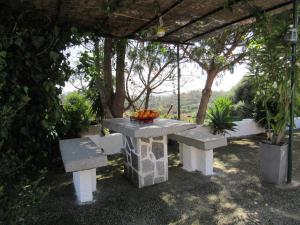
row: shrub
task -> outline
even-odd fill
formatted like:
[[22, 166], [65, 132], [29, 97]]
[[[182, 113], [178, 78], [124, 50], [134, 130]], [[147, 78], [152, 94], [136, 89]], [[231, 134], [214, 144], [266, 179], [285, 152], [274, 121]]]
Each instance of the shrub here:
[[254, 117], [255, 101], [254, 103], [255, 93], [255, 88], [250, 76], [245, 76], [238, 84], [231, 89], [228, 95], [232, 100], [234, 104], [233, 115], [236, 119], [252, 118]]
[[80, 94], [77, 92], [73, 92], [69, 94], [68, 94], [63, 101], [63, 120], [61, 126], [61, 130], [63, 131], [61, 135], [60, 134], [61, 138], [73, 138], [78, 137], [79, 133], [84, 130], [87, 129], [91, 122], [90, 122], [92, 118], [92, 115], [90, 111], [91, 107], [91, 104], [84, 95]]
[[225, 97], [218, 97], [212, 104], [208, 110], [207, 115], [208, 126], [212, 129], [212, 133], [215, 134], [220, 134], [225, 135], [226, 132], [227, 134], [227, 130], [229, 130], [234, 131], [236, 125], [233, 121], [232, 113], [233, 105], [232, 101], [229, 98]]
[[32, 211], [31, 207], [40, 201], [42, 194], [37, 193], [40, 180], [47, 171], [44, 167], [53, 166], [51, 155], [56, 149], [57, 137], [55, 127], [61, 116], [58, 96], [61, 92], [61, 85], [67, 80], [70, 73], [69, 65], [66, 57], [63, 53], [64, 48], [71, 40], [71, 30], [66, 27], [57, 27], [55, 21], [49, 21], [49, 17], [31, 7], [30, 2], [20, 1], [1, 1], [0, 6], [0, 95], [0, 152], [0, 224], [35, 224], [31, 222], [23, 222], [25, 216], [29, 218]]

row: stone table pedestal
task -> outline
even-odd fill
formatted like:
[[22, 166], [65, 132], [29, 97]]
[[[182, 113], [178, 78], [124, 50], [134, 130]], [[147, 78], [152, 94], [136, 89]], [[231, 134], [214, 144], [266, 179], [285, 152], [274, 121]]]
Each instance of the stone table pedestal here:
[[133, 138], [124, 135], [124, 147], [123, 151], [124, 157], [124, 171], [126, 176], [139, 188], [147, 186], [166, 181], [168, 180], [168, 165], [167, 142], [167, 136], [162, 136], [150, 138]]
[[173, 133], [190, 129], [195, 127], [195, 124], [187, 123], [182, 121], [166, 119], [156, 119], [153, 123], [147, 124], [140, 123], [136, 121], [131, 121], [125, 118], [117, 118], [113, 119], [104, 120], [103, 125], [112, 130], [123, 134], [123, 149], [122, 149], [124, 156], [124, 174], [139, 188], [152, 185], [163, 182], [168, 181], [168, 163], [167, 140], [167, 135]]

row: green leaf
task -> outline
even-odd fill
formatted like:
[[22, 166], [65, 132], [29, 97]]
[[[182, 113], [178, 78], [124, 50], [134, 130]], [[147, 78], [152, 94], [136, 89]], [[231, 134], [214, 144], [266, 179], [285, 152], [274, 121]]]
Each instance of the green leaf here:
[[16, 45], [22, 48], [23, 48], [23, 40], [20, 38], [16, 38], [14, 42]]
[[50, 51], [49, 55], [50, 57], [54, 62], [58, 60], [59, 56], [60, 55], [56, 52], [52, 51]]
[[26, 94], [28, 93], [28, 87], [26, 86], [24, 86], [23, 89]]
[[55, 26], [53, 30], [53, 32], [56, 38], [57, 36], [58, 38], [60, 31], [59, 27]]
[[41, 123], [44, 128], [48, 129], [48, 125], [47, 121], [43, 120], [42, 119]]
[[32, 42], [34, 46], [38, 49], [44, 44], [45, 40], [46, 39], [42, 36], [33, 36], [32, 38]]
[[71, 28], [71, 32], [74, 34], [76, 34], [78, 31], [77, 27], [72, 26]]

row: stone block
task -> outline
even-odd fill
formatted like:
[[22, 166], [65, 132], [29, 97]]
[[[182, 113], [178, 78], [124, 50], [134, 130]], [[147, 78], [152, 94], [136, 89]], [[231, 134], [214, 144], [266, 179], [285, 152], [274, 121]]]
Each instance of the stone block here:
[[156, 177], [155, 176], [154, 181], [155, 184], [165, 182], [166, 181], [165, 177]]
[[140, 178], [139, 174], [133, 169], [132, 171], [132, 175], [131, 179], [134, 185], [138, 187], [140, 187], [140, 181], [139, 183]]
[[129, 177], [129, 169], [127, 164], [125, 162], [124, 165], [124, 175], [127, 177]]
[[130, 137], [126, 136], [126, 140], [128, 144], [128, 146], [131, 148], [129, 149], [134, 149], [134, 147]]
[[127, 154], [128, 165], [129, 163], [131, 165], [132, 164], [131, 155], [132, 154]]
[[127, 176], [131, 181], [132, 177], [132, 169], [129, 165], [128, 168], [128, 176]]
[[153, 140], [163, 140], [163, 136], [159, 136], [157, 137], [153, 137]]
[[150, 151], [149, 153], [149, 157], [152, 161], [156, 160], [154, 155], [153, 152]]
[[151, 160], [147, 159], [143, 160], [142, 161], [142, 171], [143, 173], [147, 173], [153, 171], [154, 169], [154, 164]]
[[123, 157], [124, 163], [128, 163], [128, 159], [126, 151], [124, 154], [123, 152]]
[[155, 157], [157, 160], [164, 157], [164, 145], [163, 143], [153, 142], [152, 143], [152, 151], [155, 156]]
[[129, 152], [130, 154], [131, 150], [127, 142], [126, 146], [126, 150], [128, 154]]
[[150, 142], [149, 138], [141, 138], [141, 141], [145, 143], [150, 143]]
[[163, 161], [157, 161], [156, 164], [156, 169], [157, 175], [162, 176], [164, 176], [165, 172], [165, 167], [164, 163], [166, 162]]
[[150, 174], [145, 176], [144, 179], [144, 186], [147, 186], [155, 184], [154, 183], [154, 173], [152, 173]]
[[139, 156], [138, 156], [133, 152], [131, 152], [132, 167], [138, 171], [139, 169], [138, 164], [139, 160]]
[[142, 145], [141, 148], [141, 158], [143, 159], [147, 157], [148, 153], [147, 152], [148, 146], [146, 145]]
[[122, 135], [122, 143], [124, 147], [126, 144], [126, 136]]

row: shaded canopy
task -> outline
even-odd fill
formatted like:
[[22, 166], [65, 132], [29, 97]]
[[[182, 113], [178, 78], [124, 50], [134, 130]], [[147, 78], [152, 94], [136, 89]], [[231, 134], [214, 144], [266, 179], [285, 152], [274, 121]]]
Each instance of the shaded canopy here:
[[[292, 1], [284, 0], [184, 0], [32, 0], [33, 5], [51, 18], [57, 20], [57, 23], [73, 25], [91, 31], [96, 31], [101, 35], [106, 37], [121, 38], [126, 38], [142, 40], [157, 41], [169, 43], [187, 43], [195, 41], [204, 36], [228, 26], [233, 25], [247, 23], [254, 21], [258, 12], [279, 13], [292, 7]], [[159, 22], [159, 17], [162, 17], [164, 26], [166, 29], [166, 35], [161, 38], [157, 37], [156, 33]]]

